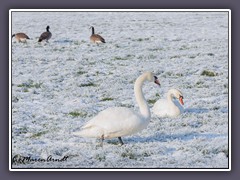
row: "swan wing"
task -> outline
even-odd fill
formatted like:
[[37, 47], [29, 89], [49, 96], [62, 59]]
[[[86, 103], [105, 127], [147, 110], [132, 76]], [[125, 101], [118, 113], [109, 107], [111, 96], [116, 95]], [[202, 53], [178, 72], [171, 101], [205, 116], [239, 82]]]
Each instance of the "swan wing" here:
[[130, 109], [122, 107], [115, 107], [113, 108], [109, 108], [101, 112], [85, 124], [81, 129], [82, 129], [80, 134], [88, 134], [88, 137], [101, 137], [103, 134], [105, 138], [109, 138], [123, 136], [131, 134], [136, 132], [142, 129], [146, 126], [141, 116]]
[[181, 109], [179, 108], [180, 104], [176, 101], [173, 102], [173, 101], [170, 102], [164, 99], [161, 99], [159, 100], [154, 104], [153, 109], [153, 113], [157, 115], [159, 117], [174, 117], [178, 116], [181, 112]]

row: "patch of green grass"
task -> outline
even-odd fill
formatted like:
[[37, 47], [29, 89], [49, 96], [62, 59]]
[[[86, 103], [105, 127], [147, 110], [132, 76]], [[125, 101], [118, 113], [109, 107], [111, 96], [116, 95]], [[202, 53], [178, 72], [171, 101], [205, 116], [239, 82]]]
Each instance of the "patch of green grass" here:
[[106, 97], [100, 100], [103, 101], [110, 101], [114, 100], [114, 99], [110, 97]]
[[96, 159], [99, 161], [105, 161], [106, 159], [106, 157], [107, 156], [98, 154], [95, 156], [95, 160]]
[[206, 55], [210, 56], [214, 56], [214, 54], [213, 53], [209, 53]]
[[127, 60], [125, 58], [117, 56], [116, 56], [112, 59], [115, 60]]
[[215, 110], [219, 110], [221, 108], [219, 106], [215, 106], [211, 109]]
[[24, 87], [23, 92], [29, 92], [29, 91], [26, 87], [25, 89]]
[[49, 131], [41, 131], [43, 132], [39, 132], [32, 135], [31, 138], [38, 138], [43, 135], [47, 133]]
[[148, 104], [153, 104], [158, 100], [156, 99], [151, 99], [147, 100]]
[[198, 88], [209, 88], [209, 86], [205, 84], [203, 84], [205, 83], [201, 81], [197, 81], [195, 86]]
[[135, 106], [128, 104], [121, 104], [120, 107], [133, 108]]
[[165, 74], [168, 76], [172, 76], [174, 74], [171, 72], [166, 72]]
[[151, 54], [146, 58], [151, 59], [156, 59], [158, 57], [155, 55]]
[[129, 54], [124, 57], [117, 56], [113, 57], [113, 60], [127, 60], [131, 58], [132, 57], [134, 57], [134, 55]]
[[137, 160], [137, 155], [131, 152], [127, 151], [125, 153], [124, 151], [121, 155], [121, 157], [125, 158], [134, 159], [132, 160]]
[[188, 57], [192, 59], [196, 58], [196, 55], [191, 55]]
[[183, 74], [181, 73], [177, 73], [176, 76], [181, 77], [183, 77]]
[[181, 123], [182, 128], [183, 127], [186, 127], [188, 125], [185, 123]]
[[28, 128], [26, 127], [22, 127], [18, 129], [18, 134], [26, 134], [28, 132]]
[[150, 48], [147, 50], [152, 51], [162, 51], [164, 49], [162, 48]]
[[84, 83], [79, 85], [79, 87], [92, 87], [90, 86], [95, 87], [98, 86], [92, 82], [88, 82], [90, 83]]
[[197, 84], [195, 85], [203, 85], [205, 83], [201, 81], [199, 81], [195, 83]]
[[97, 63], [95, 62], [89, 62], [89, 65], [95, 65]]
[[77, 74], [80, 75], [87, 73], [87, 72], [82, 70], [78, 70]]
[[73, 45], [74, 44], [75, 45], [79, 45], [82, 44], [78, 41], [74, 41]]
[[76, 60], [72, 57], [70, 57], [65, 60], [69, 61], [73, 61]]
[[135, 56], [134, 55], [128, 54], [127, 53], [126, 58], [130, 58]]
[[144, 157], [148, 157], [152, 155], [151, 154], [147, 152], [144, 152], [143, 155]]
[[15, 96], [12, 97], [12, 102], [16, 102], [15, 103], [19, 101], [19, 99]]
[[53, 51], [57, 51], [61, 52], [65, 51], [65, 47], [60, 47], [62, 48], [54, 48]]
[[185, 45], [182, 46], [178, 49], [181, 50], [186, 50], [191, 49]]
[[202, 76], [206, 76], [213, 77], [218, 75], [218, 74], [212, 71], [206, 70], [204, 70], [201, 74]]
[[132, 40], [135, 41], [139, 41], [137, 42], [147, 41], [151, 39], [149, 38], [140, 38]]
[[85, 112], [73, 111], [68, 114], [71, 115], [73, 117], [86, 117], [87, 115], [87, 113]]
[[36, 87], [34, 88], [40, 88], [43, 83], [35, 83], [31, 80], [27, 80], [29, 81], [18, 85], [16, 86], [19, 87], [32, 88]]
[[107, 143], [114, 145], [118, 145], [119, 143], [119, 141], [110, 141]]
[[174, 59], [182, 57], [179, 55], [174, 55], [176, 56], [171, 56], [170, 59]]

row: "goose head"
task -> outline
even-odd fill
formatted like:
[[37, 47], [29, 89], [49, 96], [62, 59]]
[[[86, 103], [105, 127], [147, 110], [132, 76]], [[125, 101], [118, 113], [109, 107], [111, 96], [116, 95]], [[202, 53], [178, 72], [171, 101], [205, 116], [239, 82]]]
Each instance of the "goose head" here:
[[172, 89], [168, 91], [170, 92], [172, 98], [174, 98], [178, 99], [181, 105], [184, 105], [183, 99], [183, 95], [182, 92], [176, 89]]
[[47, 26], [46, 29], [48, 32], [50, 28], [50, 26]]

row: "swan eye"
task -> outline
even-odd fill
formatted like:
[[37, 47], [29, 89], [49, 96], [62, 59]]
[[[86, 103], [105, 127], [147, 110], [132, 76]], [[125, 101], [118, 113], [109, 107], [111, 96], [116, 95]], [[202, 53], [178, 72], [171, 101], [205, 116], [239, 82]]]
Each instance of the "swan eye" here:
[[181, 95], [180, 94], [179, 99], [182, 98], [183, 100], [183, 96]]

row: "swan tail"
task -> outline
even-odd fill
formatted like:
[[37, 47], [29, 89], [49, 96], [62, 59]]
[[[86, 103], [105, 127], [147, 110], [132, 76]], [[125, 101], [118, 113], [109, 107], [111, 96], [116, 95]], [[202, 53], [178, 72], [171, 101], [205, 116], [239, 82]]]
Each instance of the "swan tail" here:
[[73, 136], [74, 135], [82, 137], [97, 138], [103, 137], [101, 136], [104, 135], [103, 131], [99, 128], [91, 126], [91, 127], [84, 128], [79, 131], [75, 132], [73, 132]]

